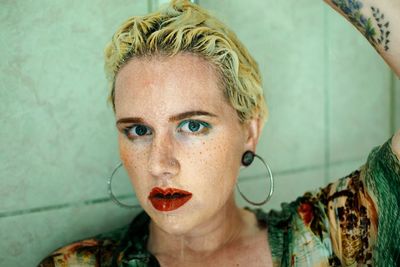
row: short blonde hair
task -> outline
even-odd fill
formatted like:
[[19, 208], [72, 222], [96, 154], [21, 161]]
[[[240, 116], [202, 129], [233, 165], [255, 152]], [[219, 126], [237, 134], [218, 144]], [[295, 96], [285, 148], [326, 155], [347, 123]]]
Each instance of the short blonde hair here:
[[143, 16], [135, 16], [130, 18], [120, 26], [105, 49], [105, 70], [110, 86], [110, 91], [109, 99], [115, 112], [115, 80], [118, 72], [131, 58], [158, 56], [172, 56], [182, 52], [188, 52], [201, 57], [212, 63], [218, 72], [223, 86], [224, 94], [229, 102], [237, 112], [240, 122], [244, 122], [252, 118], [259, 118], [264, 122], [268, 115], [268, 110], [264, 99], [259, 68], [257, 63], [238, 39], [236, 35], [221, 22], [202, 8], [186, 0], [172, 0], [169, 5], [153, 13]]

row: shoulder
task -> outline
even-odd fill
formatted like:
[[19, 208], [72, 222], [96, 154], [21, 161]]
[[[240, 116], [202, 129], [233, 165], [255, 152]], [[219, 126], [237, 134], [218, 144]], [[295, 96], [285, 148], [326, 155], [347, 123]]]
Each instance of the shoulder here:
[[[400, 146], [400, 129], [386, 142], [382, 145], [374, 148], [369, 155], [366, 165], [367, 165], [367, 173], [365, 179], [367, 185], [373, 194], [380, 198], [380, 194], [384, 197], [387, 193], [400, 194]], [[379, 199], [377, 199], [378, 203]]]
[[275, 262], [280, 262], [280, 258], [306, 266], [337, 266], [350, 263], [369, 264], [372, 253], [374, 241], [377, 229], [377, 217], [375, 205], [363, 183], [366, 167], [362, 167], [343, 178], [315, 192], [308, 192], [289, 204], [283, 204], [280, 212], [272, 211], [268, 213], [268, 237], [273, 257]]
[[371, 264], [376, 261], [385, 262], [385, 266], [392, 266], [391, 263], [395, 262], [400, 230], [399, 210], [400, 196], [400, 165], [399, 161], [400, 141], [400, 132], [398, 132], [383, 145], [373, 148], [369, 155], [367, 162], [357, 170], [346, 176], [314, 192], [308, 192], [289, 204], [284, 203], [280, 211], [270, 211], [266, 219], [268, 226], [268, 237], [274, 261], [279, 262], [284, 258], [289, 262], [303, 263], [308, 266], [312, 263], [316, 265], [335, 264], [334, 266], [357, 264]]
[[38, 266], [40, 267], [73, 266], [82, 266], [86, 267], [93, 266], [98, 266], [97, 256], [99, 251], [103, 245], [103, 240], [86, 239], [86, 240], [77, 241], [57, 249], [41, 261]]
[[57, 249], [43, 259], [38, 265], [38, 267], [75, 266], [89, 267], [100, 266], [111, 266], [112, 257], [116, 247], [118, 246], [123, 234], [127, 231], [125, 226], [114, 231], [98, 235], [94, 237], [73, 242]]

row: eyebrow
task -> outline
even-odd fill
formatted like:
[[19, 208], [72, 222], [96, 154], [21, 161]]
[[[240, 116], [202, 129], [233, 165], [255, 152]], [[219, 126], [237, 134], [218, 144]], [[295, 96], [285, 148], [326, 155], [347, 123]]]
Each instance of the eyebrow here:
[[[195, 116], [203, 116], [216, 117], [218, 116], [212, 113], [200, 110], [196, 110], [194, 111], [190, 111], [181, 113], [174, 115], [169, 118], [169, 122], [178, 121], [187, 118]], [[123, 118], [119, 119], [116, 123], [116, 125], [123, 123], [144, 123], [144, 121], [142, 118], [138, 117], [126, 117], [128, 118]]]

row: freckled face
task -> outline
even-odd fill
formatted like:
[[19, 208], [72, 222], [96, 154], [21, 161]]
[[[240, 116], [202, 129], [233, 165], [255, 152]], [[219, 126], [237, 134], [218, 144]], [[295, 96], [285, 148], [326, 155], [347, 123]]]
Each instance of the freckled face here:
[[[222, 89], [218, 87], [218, 78], [215, 71], [205, 60], [189, 54], [179, 54], [169, 58], [133, 59], [122, 68], [117, 75], [115, 97], [117, 126], [119, 130], [119, 143], [121, 159], [128, 173], [140, 204], [158, 226], [167, 232], [178, 234], [185, 233], [209, 220], [226, 206], [229, 199], [232, 199], [232, 194], [240, 166], [241, 157], [245, 150], [245, 137], [243, 128], [238, 119], [236, 112], [224, 98]], [[165, 188], [176, 188], [192, 193], [190, 200], [178, 208], [170, 211], [157, 210], [148, 197], [154, 187]]]

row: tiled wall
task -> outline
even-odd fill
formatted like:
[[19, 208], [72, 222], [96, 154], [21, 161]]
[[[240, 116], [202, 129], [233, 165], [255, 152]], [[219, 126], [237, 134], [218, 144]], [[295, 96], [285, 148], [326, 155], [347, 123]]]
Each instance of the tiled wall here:
[[[33, 266], [45, 255], [57, 247], [72, 241], [126, 224], [138, 210], [122, 210], [108, 200], [105, 181], [119, 159], [112, 110], [106, 103], [107, 90], [102, 65], [103, 48], [117, 26], [130, 15], [147, 13], [149, 4], [144, 0], [83, 1], [75, 0], [62, 1], [40, 0], [36, 1], [1, 1], [0, 6], [0, 78], [0, 120], [2, 127], [0, 131], [0, 172], [1, 178], [0, 197], [0, 266]], [[351, 25], [319, 1], [200, 0], [200, 4], [210, 9], [233, 28], [259, 62], [263, 75], [270, 116], [257, 151], [269, 164], [275, 177], [276, 185], [275, 196], [264, 209], [277, 208], [282, 201], [290, 201], [303, 192], [323, 185], [350, 172], [365, 161], [369, 151], [389, 138], [396, 127], [400, 128], [400, 84], [372, 48]], [[253, 196], [255, 200], [262, 199], [267, 187], [261, 164], [256, 164], [243, 172], [240, 183], [242, 191]], [[120, 172], [116, 178], [116, 191], [123, 196], [133, 195], [126, 174]], [[238, 197], [240, 205], [246, 204]]]
[[[400, 113], [395, 101], [400, 104], [399, 88], [395, 89], [397, 80], [369, 43], [346, 21], [321, 1], [261, 1], [201, 0], [201, 5], [209, 9], [234, 29], [258, 61], [263, 74], [265, 91], [270, 110], [270, 118], [266, 126], [257, 152], [265, 157], [275, 175], [276, 188], [274, 197], [265, 208], [278, 208], [281, 202], [293, 200], [307, 190], [315, 189], [348, 174], [364, 163], [371, 149], [387, 140], [397, 127], [392, 121], [396, 120], [398, 129]], [[261, 166], [249, 172], [250, 178], [242, 177], [243, 190], [262, 199], [268, 187]]]
[[390, 97], [392, 100], [392, 110], [391, 120], [392, 118], [391, 124], [393, 129], [400, 129], [400, 78], [395, 78], [394, 74], [392, 77], [392, 89], [391, 91], [392, 93]]

